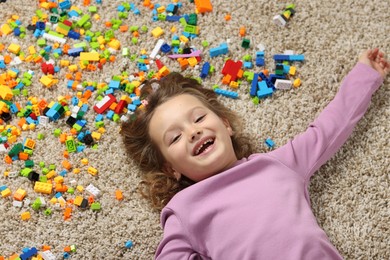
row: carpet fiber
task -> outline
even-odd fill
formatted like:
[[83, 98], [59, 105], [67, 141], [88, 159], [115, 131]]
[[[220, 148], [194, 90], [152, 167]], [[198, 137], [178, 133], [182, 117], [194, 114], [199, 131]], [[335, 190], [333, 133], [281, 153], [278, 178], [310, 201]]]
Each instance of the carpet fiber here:
[[[261, 43], [265, 48], [265, 67], [272, 72], [276, 68], [272, 56], [290, 50], [305, 56], [304, 63], [296, 63], [297, 73], [293, 78], [300, 78], [303, 84], [298, 88], [277, 91], [257, 105], [253, 104], [249, 95], [249, 83], [243, 81], [238, 90], [239, 99], [219, 98], [222, 102], [236, 111], [244, 118], [244, 125], [258, 152], [268, 151], [263, 141], [269, 136], [279, 147], [304, 129], [334, 96], [342, 79], [355, 64], [359, 53], [366, 48], [377, 47], [390, 54], [389, 1], [317, 0], [296, 1], [296, 12], [284, 28], [274, 25], [272, 18], [283, 11], [288, 1], [232, 1], [214, 0], [212, 12], [198, 16], [199, 36], [187, 44], [203, 52], [199, 68], [190, 67], [183, 72], [197, 77], [205, 60], [215, 67], [215, 72], [203, 81], [207, 88], [217, 84], [224, 89], [232, 89], [221, 84], [221, 71], [226, 58], [241, 60], [248, 54], [254, 59]], [[102, 194], [95, 200], [101, 204], [101, 210], [82, 209], [74, 205], [67, 205], [72, 209], [71, 218], [64, 220], [64, 208], [58, 208], [50, 202], [55, 194], [47, 195], [35, 192], [29, 179], [21, 176], [13, 178], [3, 176], [7, 172], [19, 172], [25, 168], [25, 161], [17, 160], [7, 165], [3, 159], [13, 146], [29, 138], [36, 142], [31, 159], [35, 164], [33, 169], [42, 176], [43, 170], [38, 163], [43, 162], [46, 168], [54, 164], [57, 176], [65, 169], [62, 164], [66, 148], [53, 133], [56, 129], [69, 134], [71, 129], [66, 123], [67, 115], [46, 125], [38, 124], [35, 130], [23, 130], [7, 151], [1, 153], [0, 174], [0, 186], [5, 185], [11, 190], [11, 196], [0, 199], [0, 255], [8, 257], [15, 253], [21, 254], [24, 247], [35, 247], [40, 251], [43, 245], [49, 245], [56, 256], [61, 258], [66, 246], [75, 245], [77, 251], [70, 254], [72, 259], [151, 259], [162, 234], [159, 222], [159, 213], [152, 210], [147, 202], [138, 195], [139, 172], [134, 163], [127, 159], [118, 131], [120, 125], [107, 118], [104, 112], [104, 133], [96, 140], [97, 148], [86, 146], [83, 152], [70, 153], [68, 160], [73, 166], [64, 178], [64, 184], [70, 187], [94, 185]], [[389, 200], [389, 103], [390, 97], [389, 80], [374, 95], [370, 108], [349, 139], [337, 154], [319, 170], [312, 180], [310, 187], [312, 207], [320, 225], [345, 259], [390, 259], [389, 228], [390, 219]], [[150, 34], [159, 25], [165, 32], [160, 38], [171, 44], [173, 25], [177, 30], [176, 35], [182, 35], [183, 27], [179, 22], [153, 21], [151, 9], [142, 5], [143, 1], [134, 1], [134, 6], [139, 9], [140, 14], [125, 10], [128, 17], [122, 19], [124, 25], [139, 26], [138, 44], [133, 44], [131, 33], [114, 30], [114, 35], [121, 45], [115, 56], [115, 61], [104, 64], [102, 69], [94, 71], [82, 70], [82, 82], [109, 83], [113, 76], [126, 72], [131, 75], [140, 71], [136, 61], [122, 55], [123, 48], [128, 48], [130, 54], [140, 59], [142, 50], [150, 54], [158, 40]], [[56, 102], [60, 96], [77, 96], [77, 91], [67, 88], [66, 74], [76, 75], [64, 66], [53, 76], [59, 81], [48, 88], [40, 82], [43, 75], [40, 63], [25, 61], [19, 64], [14, 53], [7, 48], [13, 43], [19, 45], [27, 58], [31, 45], [39, 52], [46, 46], [39, 47], [32, 31], [27, 31], [24, 39], [4, 32], [0, 42], [6, 47], [0, 55], [11, 56], [12, 60], [0, 73], [16, 68], [20, 71], [17, 78], [22, 79], [25, 72], [33, 71], [32, 85], [21, 88], [39, 101]], [[28, 27], [38, 8], [37, 1], [25, 0], [10, 0], [0, 4], [1, 25], [9, 23], [12, 15], [18, 15], [23, 27]], [[105, 22], [119, 18], [117, 8], [123, 1], [104, 1], [101, 5], [92, 0], [90, 6], [96, 6], [100, 20], [91, 15], [91, 32], [107, 32]], [[92, 108], [97, 103], [95, 90], [88, 102], [89, 108], [83, 118], [87, 123], [82, 130], [98, 131], [94, 121], [97, 115]], [[229, 54], [211, 58], [208, 51], [224, 42], [228, 43]], [[13, 207], [13, 195], [19, 187], [27, 192], [23, 207]], [[67, 60], [79, 66], [79, 58], [61, 54], [57, 59], [51, 50], [47, 50], [48, 57], [60, 65], [60, 60]], [[179, 63], [161, 52], [161, 62], [172, 71], [180, 71]], [[180, 15], [194, 13], [196, 4], [184, 0], [178, 11]], [[246, 26], [246, 39], [250, 39], [250, 46], [247, 50], [241, 46], [242, 40], [238, 33], [241, 26]], [[90, 193], [75, 190], [74, 194], [64, 193], [63, 197], [68, 200], [79, 196], [88, 199]], [[31, 205], [40, 196], [48, 204], [35, 211]], [[26, 107], [28, 99], [22, 95], [14, 95], [12, 101]], [[71, 1], [85, 14], [91, 14], [82, 1]], [[1, 124], [17, 126], [20, 119], [13, 113], [11, 121]], [[84, 35], [80, 40], [67, 39], [66, 43], [72, 47], [77, 43], [86, 42]], [[114, 197], [117, 189], [123, 192], [124, 199], [120, 201]], [[21, 219], [22, 212], [30, 212], [31, 218], [25, 221]], [[99, 172], [94, 176], [87, 172], [90, 166]], [[125, 247], [125, 242], [131, 240], [134, 245], [130, 250]], [[151, 1], [166, 6], [171, 1]], [[43, 213], [48, 207], [54, 212], [48, 216]], [[118, 100], [126, 92], [115, 91]], [[150, 64], [150, 71], [157, 71], [156, 64]], [[148, 32], [141, 32], [142, 25], [148, 26]], [[209, 47], [202, 47], [202, 41], [208, 41]], [[85, 158], [89, 161], [86, 166], [80, 161]], [[244, 69], [257, 72], [263, 68]], [[39, 134], [46, 136], [43, 140], [38, 140]], [[87, 42], [86, 52], [92, 50]], [[232, 20], [224, 20], [229, 13]], [[74, 108], [69, 99], [69, 109]], [[73, 173], [78, 167], [80, 174]], [[39, 9], [45, 14], [49, 10]], [[27, 198], [32, 202], [26, 206]], [[47, 41], [49, 47], [53, 42]]]

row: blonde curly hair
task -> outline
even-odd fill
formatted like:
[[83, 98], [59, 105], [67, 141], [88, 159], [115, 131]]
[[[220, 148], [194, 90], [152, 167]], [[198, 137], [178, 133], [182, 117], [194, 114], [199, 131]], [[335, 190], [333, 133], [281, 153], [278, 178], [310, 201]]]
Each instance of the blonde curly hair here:
[[191, 78], [185, 77], [179, 73], [174, 72], [159, 80], [154, 79], [145, 82], [141, 90], [140, 99], [146, 99], [147, 105], [141, 109], [137, 109], [130, 119], [123, 123], [122, 122], [121, 131], [125, 147], [131, 159], [138, 163], [139, 168], [142, 172], [142, 180], [139, 187], [140, 194], [151, 202], [152, 207], [157, 210], [161, 210], [170, 200], [175, 194], [187, 187], [195, 183], [195, 182], [183, 176], [178, 180], [163, 167], [165, 160], [158, 147], [152, 140], [149, 134], [149, 124], [156, 108], [173, 97], [183, 94], [190, 94], [197, 98], [208, 108], [221, 118], [228, 120], [233, 131], [232, 141], [235, 152], [238, 159], [249, 156], [252, 152], [252, 147], [249, 138], [243, 135], [241, 122], [236, 114], [231, 110], [223, 105], [217, 100], [217, 96], [213, 90], [205, 88], [196, 80]]

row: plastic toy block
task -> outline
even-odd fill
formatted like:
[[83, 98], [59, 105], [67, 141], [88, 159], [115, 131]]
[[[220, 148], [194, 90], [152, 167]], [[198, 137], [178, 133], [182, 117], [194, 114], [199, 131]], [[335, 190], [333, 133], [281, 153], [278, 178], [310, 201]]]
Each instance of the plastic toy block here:
[[250, 40], [249, 39], [245, 39], [245, 37], [242, 41], [242, 42], [241, 46], [246, 49], [250, 47]]
[[8, 100], [8, 101], [12, 99], [13, 95], [12, 91], [11, 90], [8, 86], [2, 85], [0, 85], [0, 98], [4, 100]]
[[47, 251], [40, 252], [40, 254], [44, 260], [55, 260], [56, 258], [56, 256], [49, 250], [45, 250]]
[[209, 73], [210, 69], [210, 66], [209, 62], [205, 62], [202, 67], [201, 73], [200, 76], [202, 79], [206, 78]]
[[264, 98], [268, 96], [271, 96], [273, 92], [273, 89], [268, 87], [266, 82], [264, 81], [260, 81], [259, 83], [258, 81], [258, 86], [259, 90], [257, 92], [257, 96], [260, 98]]
[[24, 190], [20, 188], [14, 193], [13, 198], [18, 201], [22, 201], [25, 197], [27, 194], [28, 193]]
[[30, 212], [25, 212], [21, 213], [21, 216], [22, 220], [28, 220], [32, 217], [31, 216]]
[[52, 192], [52, 185], [51, 183], [37, 182], [36, 182], [34, 186], [34, 191], [37, 192], [47, 194], [51, 194]]
[[259, 74], [257, 73], [255, 73], [251, 84], [250, 95], [252, 96], [256, 96], [258, 86], [258, 82]]
[[94, 109], [96, 113], [101, 114], [105, 112], [111, 105], [112, 103], [116, 102], [116, 98], [112, 94], [108, 94], [100, 101], [94, 106]]
[[129, 240], [130, 241], [126, 241], [125, 243], [125, 247], [128, 249], [129, 249], [133, 246], [133, 242]]
[[8, 48], [7, 50], [11, 52], [12, 53], [17, 55], [20, 51], [21, 49], [20, 45], [13, 43], [11, 43]]
[[94, 167], [89, 167], [87, 171], [89, 173], [94, 176], [98, 173], [97, 169], [93, 168]]
[[236, 62], [230, 59], [226, 61], [222, 70], [222, 74], [226, 76], [226, 75], [230, 75], [231, 77], [229, 82], [227, 83], [230, 83], [230, 81], [236, 81], [240, 70], [241, 70], [243, 64], [240, 60]]
[[301, 85], [301, 80], [298, 78], [294, 80], [293, 85], [296, 89], [298, 87]]
[[273, 57], [274, 60], [278, 62], [285, 61], [300, 61], [300, 62], [304, 61], [304, 55], [296, 55], [298, 54], [293, 55], [277, 54], [276, 53]]
[[91, 184], [86, 187], [86, 191], [88, 192], [95, 197], [99, 197], [100, 195], [100, 190], [96, 188], [93, 184]]
[[93, 203], [92, 203], [90, 208], [93, 210], [100, 210], [101, 208], [101, 207], [100, 203], [96, 202], [95, 202]]
[[7, 197], [11, 195], [11, 190], [8, 188], [7, 188], [3, 190], [2, 189], [1, 194], [3, 198]]
[[80, 60], [83, 61], [99, 61], [100, 59], [99, 55], [100, 56], [98, 52], [81, 52], [80, 55]]
[[161, 27], [157, 27], [155, 28], [151, 31], [151, 33], [155, 38], [156, 38], [160, 37], [164, 32], [162, 28]]
[[292, 82], [290, 80], [276, 79], [275, 84], [274, 84], [276, 89], [282, 89], [286, 90], [291, 88], [292, 84]]
[[194, 3], [195, 1], [196, 10], [200, 13], [212, 12], [213, 8], [210, 0], [195, 0]]
[[211, 48], [209, 52], [210, 57], [215, 57], [221, 55], [227, 54], [228, 52], [228, 48], [227, 43], [223, 43], [221, 44], [220, 45], [220, 46], [215, 48]]
[[123, 195], [121, 190], [117, 190], [116, 189], [115, 194], [116, 199], [121, 201], [122, 199], [123, 201]]
[[273, 140], [269, 138], [268, 137], [265, 141], [265, 143], [268, 147], [269, 148], [274, 148], [275, 144]]
[[238, 93], [232, 91], [224, 90], [219, 88], [215, 88], [214, 91], [217, 94], [227, 97], [235, 99], [238, 98]]

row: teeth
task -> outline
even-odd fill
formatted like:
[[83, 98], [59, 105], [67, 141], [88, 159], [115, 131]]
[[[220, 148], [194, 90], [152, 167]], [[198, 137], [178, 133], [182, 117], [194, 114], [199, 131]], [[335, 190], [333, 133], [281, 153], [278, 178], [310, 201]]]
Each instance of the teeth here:
[[212, 142], [214, 140], [210, 138], [211, 139], [206, 140], [201, 146], [200, 145], [198, 149], [197, 149], [195, 154], [198, 155], [203, 146], [209, 142]]

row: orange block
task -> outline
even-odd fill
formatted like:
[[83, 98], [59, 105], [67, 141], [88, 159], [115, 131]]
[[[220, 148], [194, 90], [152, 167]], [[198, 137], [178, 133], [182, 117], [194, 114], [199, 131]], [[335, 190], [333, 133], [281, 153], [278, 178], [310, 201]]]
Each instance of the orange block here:
[[70, 162], [66, 160], [65, 159], [62, 163], [62, 165], [65, 169], [70, 170], [72, 166]]
[[22, 160], [28, 160], [29, 156], [29, 154], [22, 152], [20, 152], [19, 155], [19, 159]]
[[6, 155], [4, 159], [5, 163], [10, 164], [12, 164], [12, 158], [8, 155]]
[[196, 8], [199, 13], [211, 12], [213, 8], [212, 7], [210, 0], [195, 0], [194, 3], [195, 1]]
[[127, 32], [129, 28], [128, 25], [123, 25], [119, 27], [120, 31], [123, 32]]
[[119, 200], [123, 200], [123, 196], [122, 191], [118, 190], [116, 190], [115, 193], [116, 199]]

